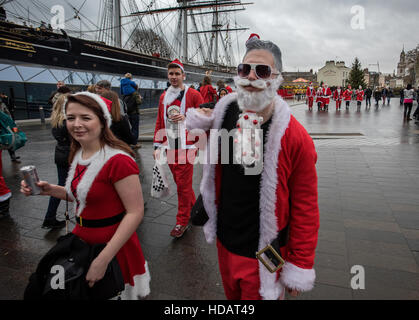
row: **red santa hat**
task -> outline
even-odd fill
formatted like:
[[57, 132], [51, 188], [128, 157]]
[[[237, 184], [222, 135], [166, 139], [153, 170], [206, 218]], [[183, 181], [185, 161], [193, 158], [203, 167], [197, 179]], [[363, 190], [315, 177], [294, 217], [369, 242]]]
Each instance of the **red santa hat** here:
[[249, 37], [247, 41], [246, 40], [246, 45], [249, 41], [259, 39], [260, 41], [260, 36], [258, 34], [252, 33]]
[[[74, 94], [74, 96], [81, 95], [87, 96], [91, 98], [97, 102], [100, 107], [102, 111], [108, 127], [110, 127], [112, 123], [112, 118], [110, 113], [112, 104], [112, 101], [111, 101], [96, 94], [86, 91], [85, 92], [81, 92]], [[65, 115], [67, 105], [67, 101], [66, 101], [63, 106], [63, 111]]]
[[181, 61], [177, 59], [173, 60], [169, 65], [176, 65], [184, 72], [185, 72], [184, 67]]

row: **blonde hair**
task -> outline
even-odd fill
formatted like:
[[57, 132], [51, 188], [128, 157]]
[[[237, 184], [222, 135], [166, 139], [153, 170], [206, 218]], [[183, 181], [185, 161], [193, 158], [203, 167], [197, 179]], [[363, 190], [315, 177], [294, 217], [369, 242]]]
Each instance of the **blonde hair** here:
[[65, 115], [63, 111], [63, 107], [67, 99], [68, 94], [61, 94], [56, 101], [53, 106], [51, 116], [51, 124], [53, 128], [57, 128], [61, 126], [63, 126], [63, 122], [65, 119]]
[[96, 93], [95, 90], [95, 84], [92, 84], [88, 86], [87, 91], [92, 93]]

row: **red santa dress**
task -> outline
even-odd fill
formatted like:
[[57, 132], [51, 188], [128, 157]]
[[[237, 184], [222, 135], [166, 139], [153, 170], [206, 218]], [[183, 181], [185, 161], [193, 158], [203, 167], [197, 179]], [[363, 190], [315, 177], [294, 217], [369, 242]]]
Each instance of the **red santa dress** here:
[[200, 92], [203, 98], [205, 104], [206, 103], [211, 102], [215, 102], [216, 100], [217, 99], [213, 97], [218, 95], [217, 94], [216, 90], [211, 86], [213, 85], [205, 85], [200, 88]]
[[[71, 165], [66, 184], [66, 192], [73, 201], [73, 213], [82, 218], [92, 220], [108, 218], [115, 216], [125, 211], [123, 204], [114, 187], [116, 182], [129, 176], [139, 174], [138, 166], [130, 155], [106, 145], [102, 149], [90, 158], [85, 160], [81, 159], [81, 149], [77, 152]], [[149, 284], [150, 276], [147, 264], [144, 258], [137, 234], [134, 232], [129, 239], [116, 254], [125, 282], [125, 289], [121, 295], [122, 299], [133, 300], [147, 296], [150, 291]], [[98, 228], [90, 228], [77, 224], [72, 232], [88, 243], [93, 244], [105, 243], [109, 242], [117, 230], [119, 223], [110, 226]]]

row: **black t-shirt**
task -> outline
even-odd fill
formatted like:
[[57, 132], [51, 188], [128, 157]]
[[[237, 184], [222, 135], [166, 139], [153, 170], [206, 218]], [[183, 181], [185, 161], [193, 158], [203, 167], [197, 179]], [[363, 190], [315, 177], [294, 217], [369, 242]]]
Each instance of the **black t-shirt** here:
[[[217, 222], [217, 236], [220, 241], [229, 251], [238, 255], [251, 258], [255, 258], [255, 254], [258, 250], [259, 234], [259, 217], [260, 183], [261, 175], [245, 175], [243, 166], [239, 164], [233, 164], [233, 137], [230, 137], [229, 146], [229, 164], [222, 164], [221, 190]], [[236, 102], [233, 102], [227, 109], [223, 123], [222, 128], [229, 131], [236, 128], [236, 124], [241, 112]], [[272, 120], [270, 119], [261, 126], [263, 133], [264, 145], [266, 145], [267, 131]]]

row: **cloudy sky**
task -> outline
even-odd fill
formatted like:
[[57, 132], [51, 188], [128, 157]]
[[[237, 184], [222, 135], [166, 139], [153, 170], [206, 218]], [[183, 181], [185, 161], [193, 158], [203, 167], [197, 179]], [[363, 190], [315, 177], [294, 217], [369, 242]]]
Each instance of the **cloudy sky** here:
[[[358, 0], [243, 0], [243, 2], [254, 2], [246, 10], [237, 14], [237, 21], [241, 26], [250, 27], [249, 31], [242, 32], [239, 36], [240, 58], [244, 52], [244, 43], [251, 32], [258, 33], [262, 38], [275, 42], [282, 50], [284, 71], [308, 71], [312, 68], [315, 72], [324, 65], [326, 60], [334, 60], [345, 61], [347, 66], [351, 66], [355, 57], [359, 58], [363, 67], [368, 67], [374, 71], [378, 70], [376, 65], [368, 66], [378, 62], [381, 72], [392, 73], [396, 68], [403, 45], [408, 50], [415, 48], [419, 43], [419, 0]], [[99, 0], [71, 0], [74, 7], [78, 8], [84, 3], [83, 12], [92, 22], [97, 22]], [[69, 8], [67, 0], [37, 0], [38, 6], [51, 7], [56, 4], [63, 4], [66, 9], [66, 20], [74, 14]], [[30, 1], [14, 0], [26, 7], [30, 6]], [[166, 4], [176, 4], [175, 0], [157, 1]], [[137, 0], [138, 4], [151, 2]], [[8, 3], [6, 7], [13, 8]], [[35, 12], [37, 8], [30, 7]]]

